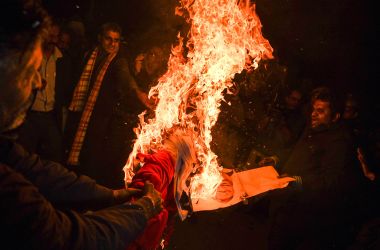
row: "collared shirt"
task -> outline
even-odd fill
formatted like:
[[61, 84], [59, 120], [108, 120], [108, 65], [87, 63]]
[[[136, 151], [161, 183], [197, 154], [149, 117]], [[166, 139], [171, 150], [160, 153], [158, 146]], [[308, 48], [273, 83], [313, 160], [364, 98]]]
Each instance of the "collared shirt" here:
[[42, 89], [37, 92], [36, 99], [32, 107], [32, 110], [37, 111], [46, 112], [54, 110], [55, 96], [55, 87], [56, 79], [55, 81], [56, 73], [56, 63], [57, 59], [62, 57], [61, 51], [56, 47], [54, 47], [54, 51], [48, 59], [44, 54], [40, 70], [41, 78], [46, 81], [46, 86]]

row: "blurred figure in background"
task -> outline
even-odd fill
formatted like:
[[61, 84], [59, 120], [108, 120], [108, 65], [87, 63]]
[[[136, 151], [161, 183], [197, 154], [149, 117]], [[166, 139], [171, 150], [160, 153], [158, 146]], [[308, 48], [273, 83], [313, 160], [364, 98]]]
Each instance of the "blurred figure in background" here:
[[42, 46], [43, 52], [42, 64], [39, 70], [43, 84], [42, 88], [38, 90], [33, 104], [25, 122], [20, 130], [18, 141], [29, 151], [38, 154], [44, 158], [58, 162], [63, 162], [63, 147], [62, 130], [60, 125], [61, 105], [60, 101], [62, 93], [60, 93], [57, 81], [60, 76], [57, 72], [58, 65], [63, 56], [61, 51], [57, 46], [60, 32], [60, 28], [58, 24], [54, 23], [50, 28], [48, 38]]
[[135, 109], [137, 115], [143, 111], [147, 109], [148, 115], [153, 115], [151, 111], [153, 110], [155, 105], [155, 101], [148, 99], [149, 90], [158, 83], [158, 79], [164, 74], [167, 69], [167, 63], [169, 56], [169, 46], [165, 44], [161, 46], [154, 46], [148, 49], [145, 53], [141, 53], [136, 56], [134, 64], [134, 70], [133, 70], [136, 81], [138, 85], [138, 89], [137, 94], [141, 100], [147, 100], [143, 102], [136, 103]]
[[282, 98], [281, 103], [279, 108], [281, 119], [279, 124], [277, 128], [277, 140], [283, 142], [278, 144], [276, 148], [275, 153], [279, 159], [282, 163], [286, 162], [294, 146], [300, 137], [306, 126], [306, 114], [304, 104], [305, 95], [300, 87], [290, 85], [285, 89], [285, 93]]
[[285, 96], [284, 101], [284, 105], [282, 109], [283, 117], [284, 115], [285, 122], [291, 134], [290, 139], [290, 144], [294, 144], [296, 142], [303, 131], [306, 125], [306, 118], [304, 112], [303, 106], [304, 94], [299, 88], [295, 87], [289, 87]]
[[363, 122], [360, 116], [360, 107], [358, 99], [351, 93], [347, 93], [345, 97], [345, 105], [343, 115], [343, 120], [350, 130], [353, 136], [358, 157], [363, 173], [369, 180], [374, 181], [376, 177], [375, 172], [371, 169], [374, 167], [373, 152], [371, 152], [370, 147], [371, 140], [369, 137], [369, 129], [364, 127]]
[[78, 55], [74, 55], [74, 51], [72, 51], [72, 39], [73, 33], [66, 28], [61, 26], [61, 31], [59, 37], [58, 43], [57, 45], [60, 50], [62, 54], [62, 58], [57, 64], [56, 84], [57, 94], [57, 107], [58, 119], [60, 127], [62, 133], [64, 133], [65, 128], [67, 119], [68, 111], [68, 107], [75, 85], [74, 86], [75, 72], [75, 65], [79, 63], [75, 62]]

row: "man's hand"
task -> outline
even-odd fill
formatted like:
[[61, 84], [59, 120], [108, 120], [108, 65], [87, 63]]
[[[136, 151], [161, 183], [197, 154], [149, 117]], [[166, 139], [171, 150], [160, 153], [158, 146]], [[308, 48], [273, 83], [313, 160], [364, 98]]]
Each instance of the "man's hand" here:
[[[290, 176], [286, 173], [282, 174], [281, 174], [279, 178], [278, 177], [280, 184], [282, 181], [283, 185], [287, 180], [288, 179], [289, 181], [287, 182], [291, 183], [290, 187], [297, 190], [302, 190], [302, 180], [301, 176]], [[286, 187], [289, 185], [287, 184], [283, 186]]]
[[275, 183], [278, 189], [279, 188], [284, 188], [288, 186], [289, 182], [291, 182], [295, 181], [295, 179], [291, 177], [279, 177], [276, 181]]
[[258, 164], [260, 167], [269, 166], [273, 166], [273, 167], [277, 165], [279, 162], [279, 158], [277, 156], [273, 155], [273, 156], [264, 157]]
[[136, 57], [135, 62], [135, 71], [136, 73], [140, 73], [142, 69], [143, 66], [144, 54], [140, 54]]
[[159, 213], [163, 208], [161, 194], [161, 193], [156, 190], [151, 182], [147, 181], [146, 180], [143, 192], [143, 197], [148, 197], [152, 202], [155, 208], [156, 209], [160, 210]]
[[365, 175], [370, 181], [374, 181], [376, 178], [376, 174], [375, 173], [370, 171], [367, 171], [366, 170]]
[[124, 189], [113, 190], [113, 194], [115, 202], [115, 203], [120, 204], [126, 202], [131, 199], [132, 196], [140, 196], [143, 192], [142, 190], [133, 188], [122, 188]]
[[148, 95], [144, 92], [138, 89], [136, 89], [136, 94], [139, 100], [148, 108], [152, 110], [155, 108], [156, 104], [157, 104], [155, 98], [149, 99]]
[[143, 197], [138, 200], [135, 202], [141, 204], [144, 210], [147, 219], [149, 219], [155, 216], [160, 213], [163, 209], [162, 199], [161, 197], [161, 193], [156, 190], [153, 185], [153, 184], [146, 180], [145, 185], [143, 191]]

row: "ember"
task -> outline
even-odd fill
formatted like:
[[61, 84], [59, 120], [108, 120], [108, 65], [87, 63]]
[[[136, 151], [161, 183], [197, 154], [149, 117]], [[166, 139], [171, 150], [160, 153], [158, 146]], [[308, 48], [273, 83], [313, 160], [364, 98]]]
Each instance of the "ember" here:
[[155, 118], [145, 121], [142, 113], [140, 117], [140, 125], [136, 129], [137, 139], [124, 169], [126, 182], [130, 181], [133, 175], [133, 163], [137, 153], [159, 148], [163, 138], [163, 134], [175, 125], [179, 125], [187, 128], [195, 134], [198, 160], [202, 169], [201, 174], [194, 176], [192, 180], [191, 189], [192, 198], [201, 198], [206, 199], [214, 196], [217, 186], [222, 180], [220, 172], [221, 167], [217, 164], [217, 157], [209, 147], [212, 140], [211, 130], [217, 121], [224, 92], [233, 86], [232, 80], [236, 73], [240, 73], [244, 69], [255, 69], [262, 58], [272, 58], [272, 48], [267, 40], [262, 36], [260, 20], [255, 12], [255, 6], [246, 1], [226, 0], [217, 0], [213, 1], [205, 0], [183, 0], [175, 13], [186, 17], [191, 27], [185, 44], [184, 37], [178, 35], [179, 44], [173, 48], [168, 63], [168, 70], [159, 80], [157, 85], [151, 89], [149, 95], [157, 97], [159, 101], [155, 110]]

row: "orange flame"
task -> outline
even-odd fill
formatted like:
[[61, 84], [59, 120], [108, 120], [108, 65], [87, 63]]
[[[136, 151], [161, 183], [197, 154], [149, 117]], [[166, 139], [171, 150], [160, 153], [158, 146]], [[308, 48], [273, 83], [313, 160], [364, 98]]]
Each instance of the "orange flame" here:
[[256, 14], [254, 5], [250, 5], [249, 1], [223, 0], [181, 0], [181, 6], [176, 9], [177, 14], [188, 14], [187, 20], [191, 25], [186, 46], [188, 55], [184, 56], [183, 36], [178, 35], [179, 45], [173, 48], [168, 63], [168, 70], [159, 80], [157, 85], [150, 90], [149, 96], [157, 96], [159, 101], [155, 110], [155, 117], [145, 122], [142, 113], [140, 117], [140, 125], [136, 129], [137, 139], [124, 169], [126, 182], [130, 181], [133, 176], [133, 163], [137, 152], [147, 152], [158, 147], [162, 141], [162, 135], [169, 129], [175, 125], [185, 126], [193, 131], [196, 135], [196, 142], [197, 156], [203, 170], [202, 173], [193, 177], [191, 187], [192, 198], [209, 198], [213, 196], [218, 185], [222, 180], [216, 156], [210, 149], [210, 144], [212, 140], [211, 130], [218, 118], [220, 111], [219, 109], [225, 90], [233, 86], [232, 80], [236, 73], [240, 73], [244, 69], [253, 69], [257, 67], [260, 60], [264, 58], [272, 58], [273, 49], [267, 40], [262, 36], [260, 20]]

